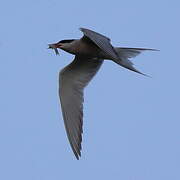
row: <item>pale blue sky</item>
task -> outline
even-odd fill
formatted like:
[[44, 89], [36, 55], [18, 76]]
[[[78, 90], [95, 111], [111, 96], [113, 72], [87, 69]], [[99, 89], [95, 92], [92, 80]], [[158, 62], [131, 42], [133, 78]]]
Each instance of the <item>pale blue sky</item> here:
[[[85, 180], [108, 179], [127, 180], [180, 180], [180, 75], [179, 71], [180, 65], [179, 51], [180, 47], [180, 27], [179, 23], [180, 11], [180, 4], [178, 0], [156, 0], [146, 1], [142, 0], [110, 1], [99, 1], [95, 0], [87, 1], [79, 0], [73, 1], [49, 0], [19, 0], [13, 1], [7, 0], [1, 2], [0, 11], [0, 87], [1, 91], [0, 96], [0, 179], [5, 180]], [[82, 157], [78, 162], [74, 157], [67, 140], [58, 99], [58, 72], [73, 59], [72, 55], [60, 51], [60, 56], [55, 56], [54, 52], [47, 49], [47, 44], [64, 39], [79, 38], [83, 34], [77, 29], [81, 27], [90, 28], [111, 38], [113, 45], [118, 46], [156, 48], [161, 52], [145, 52], [133, 60], [139, 70], [152, 76], [152, 78], [147, 78], [124, 69], [111, 62], [105, 62], [101, 70], [85, 90], [84, 128]]]

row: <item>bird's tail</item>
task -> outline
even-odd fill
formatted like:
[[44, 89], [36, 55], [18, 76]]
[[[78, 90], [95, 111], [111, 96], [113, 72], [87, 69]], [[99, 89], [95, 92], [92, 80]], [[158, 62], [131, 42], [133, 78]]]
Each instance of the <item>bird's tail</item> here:
[[136, 57], [138, 55], [143, 51], [149, 50], [150, 51], [157, 51], [156, 49], [152, 49], [140, 48], [128, 48], [120, 47], [116, 47], [115, 50], [117, 53], [119, 57], [119, 59], [113, 61], [120, 65], [130, 70], [143, 75], [147, 76], [149, 76], [139, 71], [135, 68], [133, 67], [133, 63], [128, 59], [131, 58]]

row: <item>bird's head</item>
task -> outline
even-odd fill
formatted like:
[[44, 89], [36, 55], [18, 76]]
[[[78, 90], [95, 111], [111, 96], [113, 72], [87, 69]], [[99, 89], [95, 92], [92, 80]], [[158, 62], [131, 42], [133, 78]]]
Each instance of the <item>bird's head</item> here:
[[59, 56], [58, 47], [60, 49], [67, 50], [69, 47], [71, 42], [75, 40], [73, 39], [69, 39], [71, 40], [62, 40], [57, 43], [52, 44], [48, 44], [49, 48], [48, 46], [48, 49], [54, 49], [57, 56], [58, 54]]

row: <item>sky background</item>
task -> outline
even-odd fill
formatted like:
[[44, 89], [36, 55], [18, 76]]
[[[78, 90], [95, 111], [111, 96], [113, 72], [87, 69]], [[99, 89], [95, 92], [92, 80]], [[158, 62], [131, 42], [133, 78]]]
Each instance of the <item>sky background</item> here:
[[[103, 1], [93, 0], [89, 1], [79, 0], [74, 1], [48, 0], [19, 0], [13, 1], [8, 0], [0, 2], [0, 108], [0, 179], [7, 180], [85, 180], [100, 179], [107, 180], [111, 179], [118, 180], [170, 180], [180, 180], [180, 75], [179, 71], [180, 65], [180, 26], [179, 22], [180, 12], [180, 2], [176, 0], [153, 0], [149, 1], [139, 0], [134, 1], [130, 0], [123, 1], [119, 0]], [[72, 152], [65, 131], [58, 96], [58, 71], [71, 62], [73, 56], [64, 52], [60, 51], [60, 56], [56, 56], [53, 51], [47, 49], [47, 44], [56, 42], [62, 39], [80, 38], [83, 34], [78, 30], [79, 26], [91, 29], [110, 37], [114, 46], [157, 48], [160, 52], [146, 52], [133, 59], [137, 69], [153, 77], [148, 78], [124, 69], [112, 62], [105, 62], [98, 74], [85, 90], [83, 147], [81, 160], [77, 161]]]

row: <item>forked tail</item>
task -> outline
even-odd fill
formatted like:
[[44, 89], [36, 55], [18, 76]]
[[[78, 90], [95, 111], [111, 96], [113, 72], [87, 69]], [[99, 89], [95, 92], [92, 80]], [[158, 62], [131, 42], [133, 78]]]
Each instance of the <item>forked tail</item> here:
[[113, 61], [120, 65], [130, 70], [143, 75], [147, 76], [149, 76], [139, 71], [135, 68], [134, 69], [133, 63], [128, 59], [131, 58], [136, 57], [138, 55], [142, 52], [145, 51], [159, 51], [155, 49], [138, 48], [128, 48], [120, 47], [116, 47], [115, 49], [116, 51], [119, 56], [119, 60], [115, 60]]

